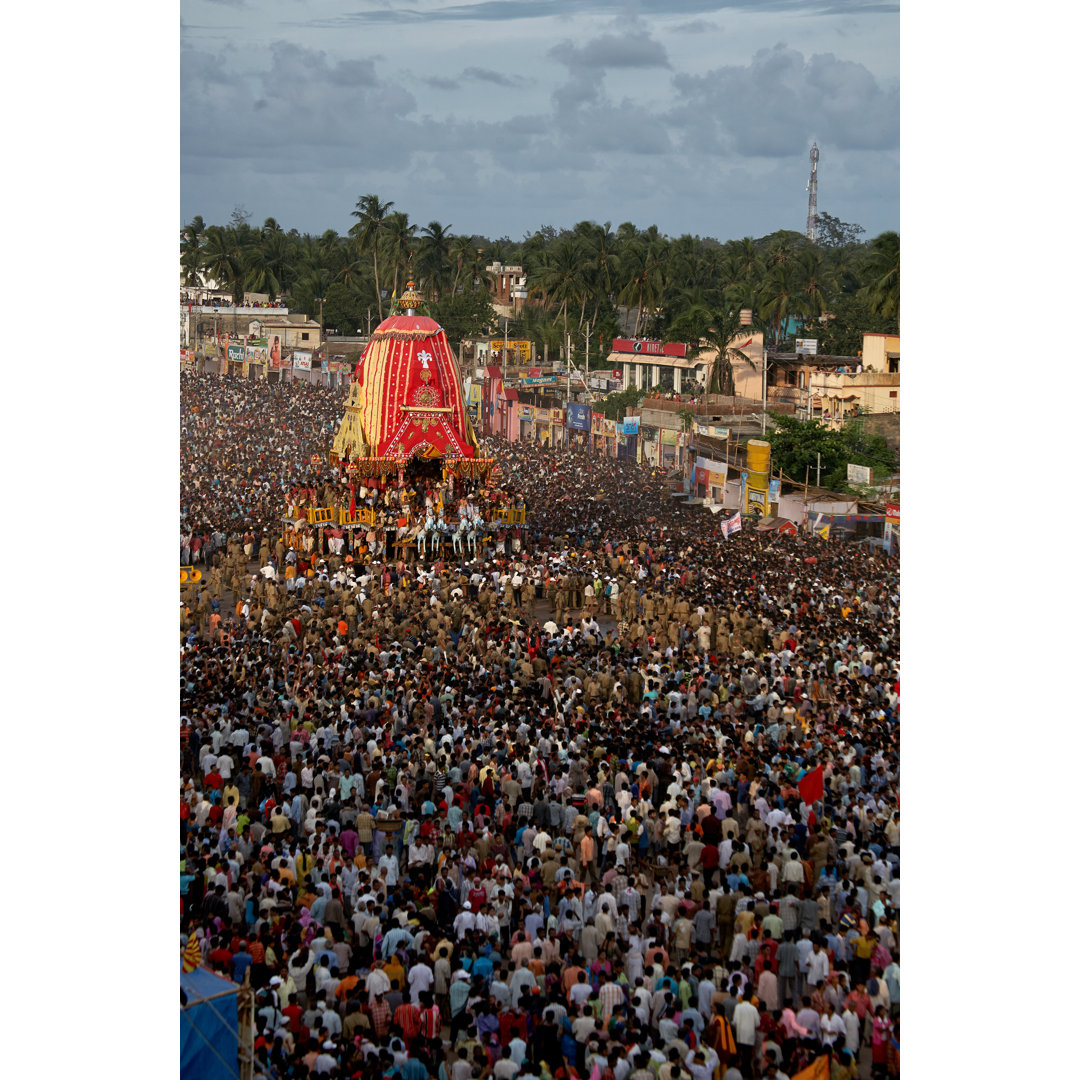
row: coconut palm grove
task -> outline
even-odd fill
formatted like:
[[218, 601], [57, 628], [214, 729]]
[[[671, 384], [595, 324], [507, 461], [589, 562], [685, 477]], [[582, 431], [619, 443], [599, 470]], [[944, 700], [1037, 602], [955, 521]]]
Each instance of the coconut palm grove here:
[[453, 232], [453, 224], [415, 222], [395, 203], [371, 193], [358, 198], [345, 233], [329, 229], [317, 236], [288, 229], [272, 217], [257, 227], [239, 206], [228, 223], [209, 225], [197, 216], [180, 231], [182, 282], [195, 287], [211, 280], [239, 301], [247, 291], [288, 298], [289, 308], [323, 320], [326, 328], [342, 334], [363, 333], [382, 319], [409, 279], [414, 280], [452, 343], [504, 326], [488, 303], [487, 265], [520, 263], [528, 280], [528, 301], [506, 327], [510, 336], [527, 337], [557, 352], [569, 333], [573, 347], [582, 347], [587, 326], [595, 349], [620, 334], [714, 345], [730, 341], [728, 330], [740, 308], [752, 308], [771, 348], [783, 345], [796, 321], [831, 315], [817, 335], [820, 353], [855, 355], [865, 331], [897, 333], [899, 318], [899, 235], [892, 231], [867, 239], [861, 227], [820, 212], [814, 243], [798, 232], [782, 229], [764, 237], [718, 240], [708, 236], [664, 236], [657, 227], [584, 221], [570, 227], [543, 226], [518, 240]]

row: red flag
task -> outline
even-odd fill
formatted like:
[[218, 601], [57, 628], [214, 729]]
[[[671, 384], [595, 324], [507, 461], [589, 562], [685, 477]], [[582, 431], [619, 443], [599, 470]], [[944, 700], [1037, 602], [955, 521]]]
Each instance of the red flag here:
[[823, 798], [824, 791], [822, 767], [820, 765], [804, 775], [797, 783], [798, 788], [803, 802], [809, 805]]
[[350, 505], [349, 511], [350, 515], [355, 514], [356, 509], [355, 496], [355, 485], [350, 485], [351, 496]]

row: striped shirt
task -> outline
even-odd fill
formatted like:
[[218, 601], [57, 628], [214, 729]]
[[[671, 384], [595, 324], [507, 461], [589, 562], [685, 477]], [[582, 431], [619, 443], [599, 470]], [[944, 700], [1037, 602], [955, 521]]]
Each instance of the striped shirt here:
[[602, 1019], [605, 1024], [609, 1021], [615, 1009], [627, 1002], [623, 987], [618, 982], [606, 982], [599, 988], [599, 996], [602, 1008]]

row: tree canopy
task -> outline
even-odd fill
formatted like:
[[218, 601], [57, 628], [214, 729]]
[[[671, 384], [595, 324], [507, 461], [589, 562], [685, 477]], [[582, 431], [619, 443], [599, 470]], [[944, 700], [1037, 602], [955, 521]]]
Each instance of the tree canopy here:
[[368, 308], [380, 319], [410, 278], [461, 334], [481, 333], [495, 321], [484, 308], [489, 294], [487, 266], [495, 262], [523, 265], [530, 301], [509, 320], [508, 331], [558, 355], [569, 336], [576, 362], [582, 367], [587, 338], [592, 367], [602, 365], [616, 335], [646, 336], [719, 350], [709, 385], [720, 390], [730, 387], [730, 362], [737, 354], [740, 309], [748, 308], [771, 348], [791, 346], [792, 331], [819, 338], [821, 353], [855, 354], [863, 331], [893, 331], [899, 320], [899, 234], [889, 231], [864, 243], [862, 227], [821, 212], [816, 244], [792, 229], [724, 241], [696, 235], [666, 236], [654, 225], [582, 221], [568, 228], [544, 223], [518, 240], [452, 232], [453, 226], [434, 220], [419, 226], [393, 201], [370, 192], [359, 197], [350, 213], [355, 220], [346, 233], [302, 234], [271, 217], [255, 228], [245, 207], [237, 206], [226, 224], [208, 224], [197, 215], [180, 232], [181, 281], [191, 285], [211, 279], [238, 299], [251, 290], [289, 299], [290, 306], [317, 319], [320, 296], [326, 313], [330, 290], [337, 284], [329, 310], [341, 327], [365, 325]]
[[811, 482], [817, 483], [818, 453], [821, 455], [821, 486], [836, 491], [847, 491], [847, 464], [869, 465], [881, 476], [893, 473], [897, 467], [896, 456], [882, 436], [868, 433], [861, 421], [851, 421], [839, 430], [827, 428], [818, 420], [807, 421], [769, 412], [776, 426], [765, 434], [765, 438], [772, 446], [773, 470], [782, 470], [786, 477], [796, 481], [805, 479], [808, 469]]

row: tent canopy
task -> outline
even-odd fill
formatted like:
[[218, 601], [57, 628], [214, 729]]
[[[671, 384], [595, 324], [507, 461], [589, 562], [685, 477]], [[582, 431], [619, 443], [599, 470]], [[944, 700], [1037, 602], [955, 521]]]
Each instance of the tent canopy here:
[[214, 973], [202, 966], [190, 972], [181, 972], [181, 989], [187, 997], [187, 1004], [180, 1009], [181, 1080], [236, 1080], [239, 1074], [238, 1061], [239, 1034], [238, 1015], [238, 999], [239, 985]]

